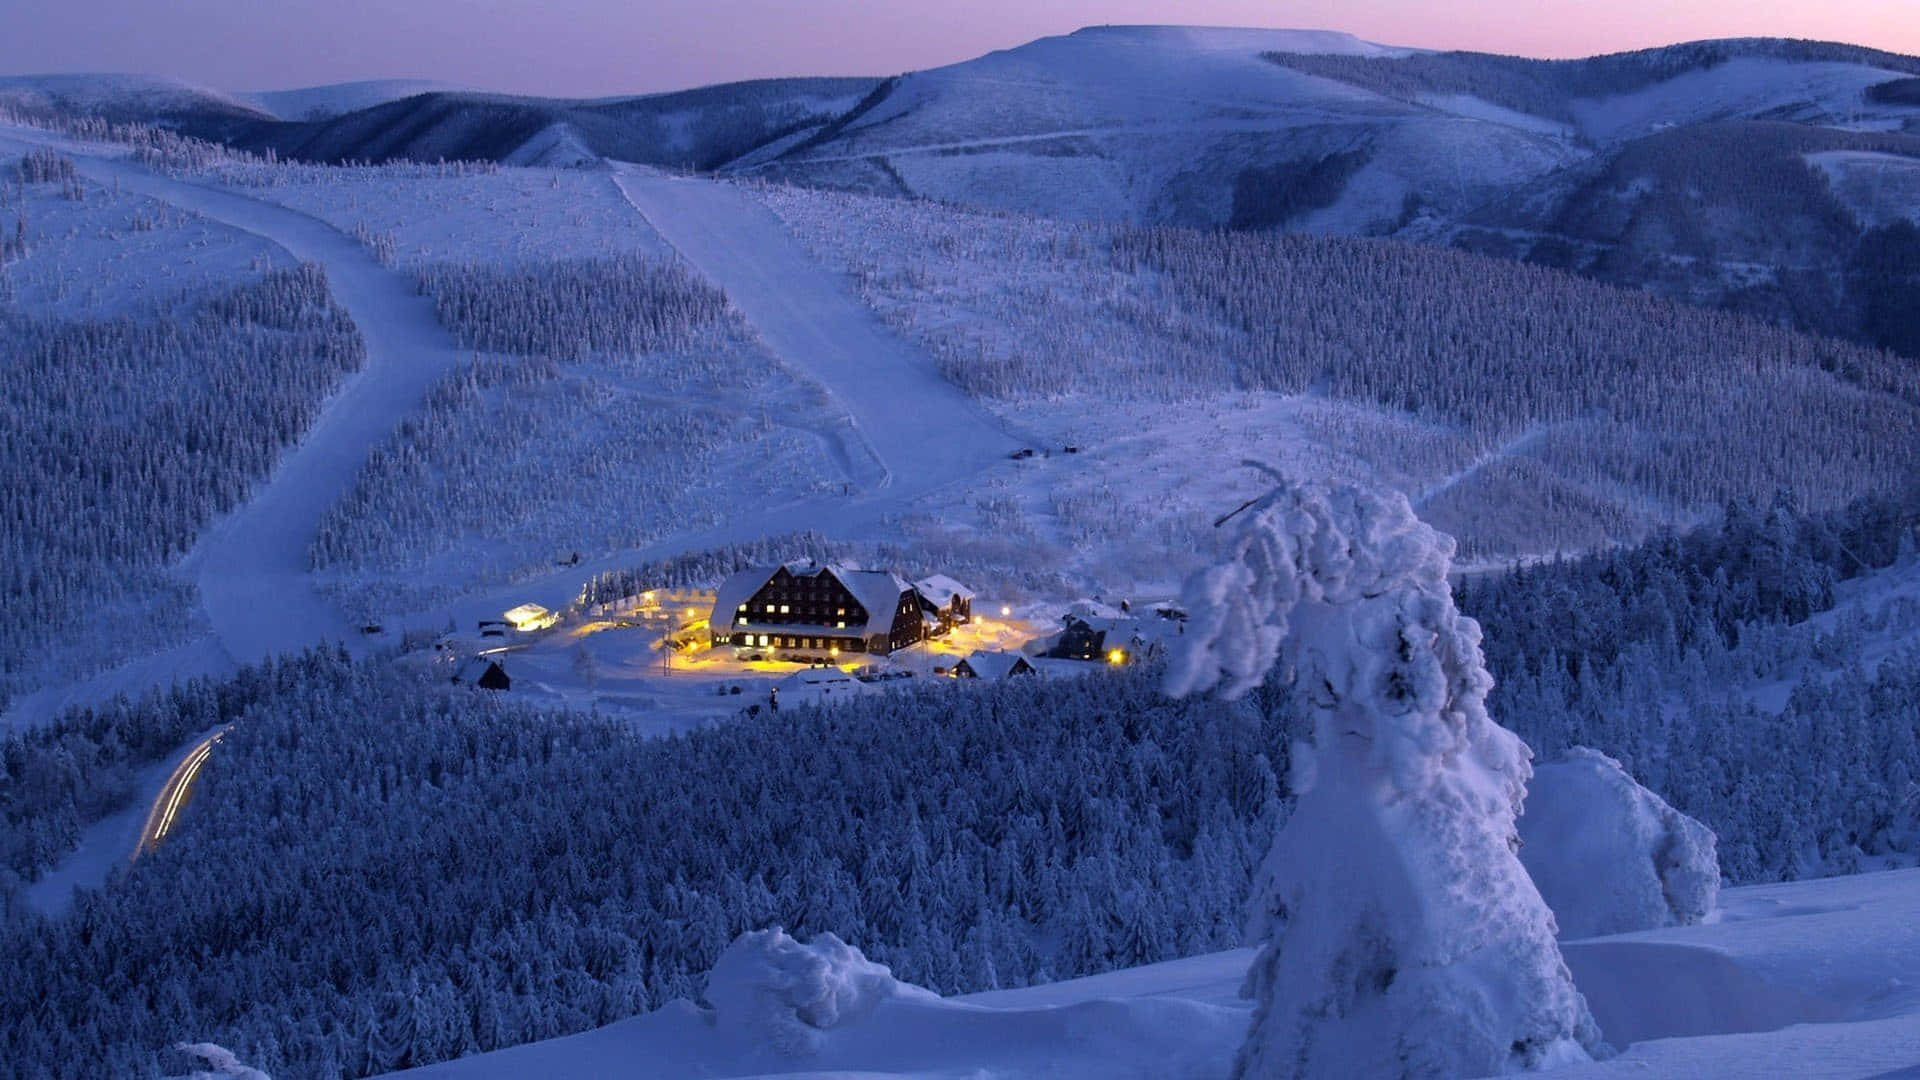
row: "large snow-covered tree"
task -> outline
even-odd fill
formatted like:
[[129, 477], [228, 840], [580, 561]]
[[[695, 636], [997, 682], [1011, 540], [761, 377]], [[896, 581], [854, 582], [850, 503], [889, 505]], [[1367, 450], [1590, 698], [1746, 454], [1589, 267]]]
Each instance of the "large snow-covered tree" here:
[[1531, 771], [1527, 746], [1489, 717], [1484, 700], [1493, 682], [1483, 663], [1478, 623], [1456, 611], [1447, 582], [1454, 542], [1417, 520], [1404, 496], [1282, 482], [1246, 509], [1224, 561], [1197, 574], [1186, 589], [1192, 624], [1168, 674], [1171, 692], [1242, 694], [1276, 675], [1290, 687], [1299, 713], [1313, 724], [1313, 745], [1293, 750], [1296, 808], [1278, 835], [1256, 889], [1254, 918], [1264, 923], [1264, 946], [1249, 974], [1247, 991], [1258, 1000], [1254, 1022], [1236, 1064], [1241, 1078], [1483, 1075], [1587, 1057], [1603, 1049], [1598, 1030], [1555, 944], [1553, 918], [1518, 859], [1515, 822]]

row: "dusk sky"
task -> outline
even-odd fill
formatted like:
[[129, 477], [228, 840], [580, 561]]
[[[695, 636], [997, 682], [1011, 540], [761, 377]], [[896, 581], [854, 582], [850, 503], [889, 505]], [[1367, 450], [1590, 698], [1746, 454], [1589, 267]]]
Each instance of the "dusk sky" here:
[[660, 90], [755, 77], [810, 74], [887, 74], [944, 64], [1094, 23], [1170, 23], [1336, 29], [1384, 43], [1553, 56], [1583, 55], [1707, 37], [1766, 35], [1837, 40], [1920, 54], [1920, 0], [1480, 0], [1469, 4], [1416, 0], [1186, 0], [981, 0], [961, 4], [907, 0], [98, 0], [0, 0], [0, 74], [118, 70], [168, 75], [222, 89], [254, 90], [393, 76], [428, 77], [488, 89], [556, 95], [599, 95]]

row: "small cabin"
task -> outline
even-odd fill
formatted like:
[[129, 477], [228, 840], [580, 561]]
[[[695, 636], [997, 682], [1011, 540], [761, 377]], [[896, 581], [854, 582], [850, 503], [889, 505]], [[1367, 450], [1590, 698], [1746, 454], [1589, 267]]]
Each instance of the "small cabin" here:
[[914, 583], [914, 588], [922, 600], [923, 617], [927, 620], [930, 635], [944, 635], [954, 627], [971, 622], [971, 606], [976, 594], [960, 582], [944, 574], [935, 574]]
[[511, 686], [511, 679], [499, 662], [488, 657], [477, 657], [468, 661], [457, 670], [452, 681], [457, 684], [467, 684], [490, 690], [507, 691]]
[[1070, 614], [1065, 617], [1065, 625], [1049, 655], [1060, 658], [1092, 661], [1107, 658], [1110, 638], [1117, 642], [1125, 637], [1124, 632], [1119, 632], [1118, 624], [1121, 620], [1101, 617]]

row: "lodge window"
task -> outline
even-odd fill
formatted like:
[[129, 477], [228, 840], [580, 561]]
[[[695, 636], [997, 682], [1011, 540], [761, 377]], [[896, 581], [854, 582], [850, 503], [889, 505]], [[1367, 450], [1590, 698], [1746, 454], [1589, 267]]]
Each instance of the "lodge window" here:
[[784, 605], [780, 605], [780, 614], [789, 614], [789, 605], [782, 604]]

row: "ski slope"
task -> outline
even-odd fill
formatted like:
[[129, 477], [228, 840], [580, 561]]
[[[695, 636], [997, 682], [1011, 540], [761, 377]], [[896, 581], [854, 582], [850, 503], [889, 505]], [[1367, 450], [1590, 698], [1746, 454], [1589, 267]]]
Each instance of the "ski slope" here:
[[904, 475], [923, 481], [971, 475], [1026, 443], [940, 376], [930, 359], [885, 328], [838, 275], [819, 266], [771, 211], [736, 187], [707, 180], [675, 178], [634, 168], [618, 170], [615, 181], [635, 207], [703, 276], [723, 290], [778, 359], [821, 384], [850, 415], [873, 461], [862, 486], [885, 487]]
[[22, 128], [0, 130], [0, 146], [14, 153], [36, 144], [52, 145], [73, 156], [80, 171], [90, 179], [143, 194], [265, 238], [297, 258], [325, 268], [335, 300], [347, 311], [366, 342], [367, 360], [327, 404], [302, 441], [284, 455], [274, 472], [248, 503], [208, 529], [182, 566], [197, 579], [204, 611], [228, 658], [246, 663], [347, 635], [350, 629], [338, 608], [315, 592], [307, 576], [307, 552], [322, 514], [346, 492], [369, 452], [423, 401], [427, 388], [459, 361], [457, 346], [436, 321], [431, 306], [403, 273], [382, 267], [352, 238], [318, 219], [229, 190], [219, 190], [157, 174], [97, 147]]

